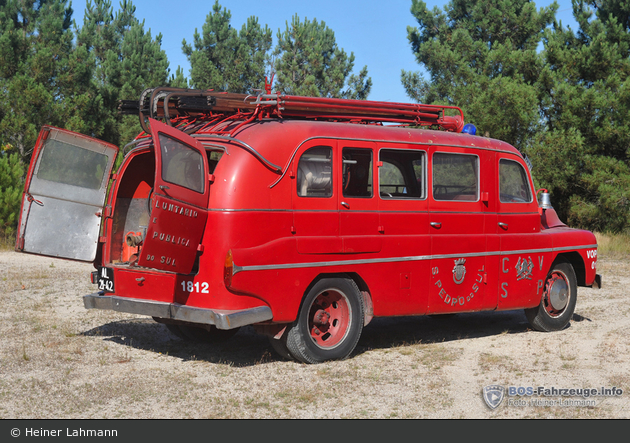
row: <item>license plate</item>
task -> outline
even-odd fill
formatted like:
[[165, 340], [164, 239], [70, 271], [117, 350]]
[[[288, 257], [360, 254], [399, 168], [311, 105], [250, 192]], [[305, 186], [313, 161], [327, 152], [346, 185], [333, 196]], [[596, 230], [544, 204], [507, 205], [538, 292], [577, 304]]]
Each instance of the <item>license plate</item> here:
[[98, 270], [98, 274], [97, 285], [99, 291], [110, 292], [114, 292], [114, 274], [113, 269], [104, 267], [100, 267]]

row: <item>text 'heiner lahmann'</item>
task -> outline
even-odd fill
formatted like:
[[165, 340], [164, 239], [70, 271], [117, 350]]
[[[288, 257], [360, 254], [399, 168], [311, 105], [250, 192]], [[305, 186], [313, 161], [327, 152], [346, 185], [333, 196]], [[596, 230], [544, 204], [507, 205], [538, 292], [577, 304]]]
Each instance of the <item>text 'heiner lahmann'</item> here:
[[84, 429], [80, 428], [76, 429], [65, 428], [65, 435], [63, 429], [45, 429], [25, 428], [25, 436], [38, 437], [56, 437], [60, 436], [77, 437], [118, 437], [117, 430], [109, 429], [102, 430], [88, 429]]

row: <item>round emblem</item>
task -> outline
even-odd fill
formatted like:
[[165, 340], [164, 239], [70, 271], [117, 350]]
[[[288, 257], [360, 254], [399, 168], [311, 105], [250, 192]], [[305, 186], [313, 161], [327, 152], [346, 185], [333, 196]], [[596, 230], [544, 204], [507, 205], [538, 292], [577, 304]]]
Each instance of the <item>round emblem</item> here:
[[466, 269], [464, 265], [466, 261], [466, 259], [462, 258], [455, 260], [455, 265], [452, 272], [453, 274], [453, 279], [456, 284], [461, 284], [463, 281], [465, 277], [466, 271]]

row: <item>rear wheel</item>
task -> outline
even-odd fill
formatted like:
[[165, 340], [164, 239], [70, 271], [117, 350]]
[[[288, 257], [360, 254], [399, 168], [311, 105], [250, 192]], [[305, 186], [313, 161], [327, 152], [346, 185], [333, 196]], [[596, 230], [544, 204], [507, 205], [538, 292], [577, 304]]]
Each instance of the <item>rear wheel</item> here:
[[554, 265], [549, 273], [545, 282], [541, 303], [536, 308], [525, 309], [525, 314], [532, 327], [536, 330], [546, 332], [557, 331], [565, 328], [569, 322], [575, 310], [577, 295], [577, 282], [574, 270], [570, 263], [564, 261], [560, 261]]
[[286, 334], [282, 334], [284, 335], [278, 339], [273, 337], [269, 337], [270, 343], [275, 352], [283, 358], [287, 360], [293, 360], [293, 358], [287, 347], [286, 340]]
[[343, 359], [349, 356], [355, 348], [363, 329], [364, 313], [363, 303], [360, 290], [352, 280], [341, 278], [322, 279], [315, 284], [305, 297], [297, 319], [286, 333], [286, 344], [288, 352], [296, 359], [305, 363], [318, 363], [328, 360], [334, 360]]

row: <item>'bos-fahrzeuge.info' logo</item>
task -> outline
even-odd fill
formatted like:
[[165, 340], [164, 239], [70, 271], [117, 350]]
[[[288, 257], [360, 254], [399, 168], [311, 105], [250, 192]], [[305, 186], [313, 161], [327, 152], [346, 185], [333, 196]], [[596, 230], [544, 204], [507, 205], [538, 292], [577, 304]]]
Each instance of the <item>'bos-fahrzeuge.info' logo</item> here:
[[[527, 407], [527, 406], [558, 407], [589, 407], [596, 406], [597, 402], [593, 397], [619, 397], [623, 395], [623, 389], [615, 387], [585, 388], [562, 388], [539, 386], [535, 387], [531, 386], [510, 386], [506, 388], [499, 385], [489, 385], [484, 387], [482, 392], [484, 400], [488, 406], [493, 410], [497, 408], [502, 402], [506, 394], [509, 398], [507, 402], [508, 406]], [[571, 399], [566, 397], [579, 397], [576, 399]], [[548, 397], [558, 397], [555, 399]]]
[[493, 410], [497, 408], [501, 403], [504, 397], [505, 391], [505, 387], [498, 385], [490, 385], [483, 388], [483, 397], [487, 405]]

